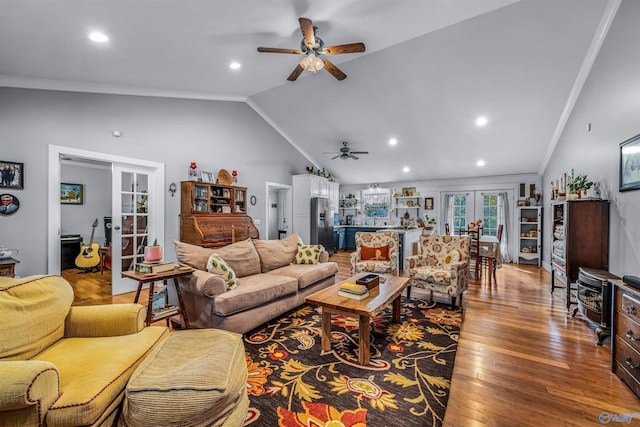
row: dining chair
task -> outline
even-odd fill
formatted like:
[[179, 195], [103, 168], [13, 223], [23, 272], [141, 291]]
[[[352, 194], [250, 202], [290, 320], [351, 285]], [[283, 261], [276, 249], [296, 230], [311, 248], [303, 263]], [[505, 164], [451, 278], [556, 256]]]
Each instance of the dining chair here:
[[[500, 248], [503, 231], [503, 223], [498, 226], [496, 237], [498, 241], [498, 247], [497, 249], [499, 252]], [[485, 257], [481, 257], [480, 263], [481, 269], [488, 269], [488, 259]], [[496, 276], [497, 262], [493, 263], [492, 271], [487, 273], [494, 275], [493, 276], [494, 280], [497, 280]]]
[[479, 240], [483, 233], [483, 226], [479, 226], [472, 229], [458, 229], [458, 235], [466, 235], [470, 236], [470, 244], [469, 248], [470, 260], [470, 265], [474, 265], [473, 271], [476, 279], [480, 279], [482, 272], [482, 259], [479, 253]]

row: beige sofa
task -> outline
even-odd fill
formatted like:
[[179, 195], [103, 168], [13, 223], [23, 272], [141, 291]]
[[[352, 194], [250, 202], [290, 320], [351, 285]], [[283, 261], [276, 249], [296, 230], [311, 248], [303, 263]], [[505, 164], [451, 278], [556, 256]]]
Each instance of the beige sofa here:
[[[282, 240], [254, 240], [250, 239], [214, 249], [197, 246], [174, 240], [178, 262], [196, 268], [192, 275], [180, 279], [180, 285], [185, 307], [192, 328], [218, 328], [240, 333], [245, 333], [270, 320], [304, 303], [304, 297], [335, 283], [335, 275], [339, 269], [336, 262], [328, 262], [328, 253], [322, 250], [318, 264], [297, 264], [293, 263], [298, 250], [298, 236], [294, 234]], [[237, 288], [227, 290], [227, 284], [224, 279], [206, 270], [207, 261], [214, 251], [234, 270], [237, 277]]]

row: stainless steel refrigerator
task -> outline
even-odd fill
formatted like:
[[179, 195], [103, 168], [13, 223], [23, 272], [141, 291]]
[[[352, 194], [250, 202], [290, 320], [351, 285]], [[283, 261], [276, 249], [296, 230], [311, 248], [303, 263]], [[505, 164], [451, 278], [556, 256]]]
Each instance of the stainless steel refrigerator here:
[[310, 231], [310, 244], [321, 244], [330, 255], [334, 252], [333, 218], [332, 217], [328, 199], [324, 198], [311, 198]]

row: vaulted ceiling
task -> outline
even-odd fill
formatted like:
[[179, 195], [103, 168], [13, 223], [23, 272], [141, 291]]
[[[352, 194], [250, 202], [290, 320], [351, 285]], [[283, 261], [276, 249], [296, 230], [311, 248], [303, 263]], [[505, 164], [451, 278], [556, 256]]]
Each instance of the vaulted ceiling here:
[[[374, 183], [542, 172], [608, 26], [616, 11], [612, 0], [327, 0], [312, 2], [308, 0], [137, 0], [0, 0], [0, 86], [6, 86], [239, 101], [246, 101], [314, 165], [328, 169], [342, 184]], [[302, 37], [297, 19], [302, 16], [311, 18], [326, 46], [363, 41], [367, 52], [327, 57], [349, 77], [340, 82], [323, 69], [316, 74], [305, 72], [293, 83], [286, 80], [302, 56], [256, 52], [257, 46], [299, 48]], [[346, 140], [355, 151], [369, 151], [358, 160], [330, 160]], [[97, 46], [85, 37], [92, 30], [101, 30], [109, 36], [109, 42]], [[481, 128], [474, 123], [480, 115], [489, 121]], [[236, 60], [242, 67], [233, 71], [228, 66]], [[390, 137], [397, 140], [395, 147], [388, 144]], [[483, 167], [475, 166], [478, 160], [486, 161]]]

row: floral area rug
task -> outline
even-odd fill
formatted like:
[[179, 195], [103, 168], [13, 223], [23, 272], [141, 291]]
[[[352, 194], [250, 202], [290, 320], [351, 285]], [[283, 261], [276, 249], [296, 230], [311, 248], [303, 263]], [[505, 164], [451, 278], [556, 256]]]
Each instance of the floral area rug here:
[[260, 328], [246, 334], [244, 338], [249, 376], [247, 388], [250, 401], [249, 415], [245, 425], [258, 426], [308, 427], [417, 426], [441, 426], [445, 414], [462, 316], [462, 311], [450, 311], [446, 305], [414, 299], [410, 301], [403, 298], [401, 323], [392, 323], [390, 306], [371, 321], [371, 363], [367, 367], [358, 364], [358, 323], [356, 319], [336, 315], [332, 316], [332, 350], [323, 354], [321, 350], [321, 315], [319, 309], [306, 305]]

